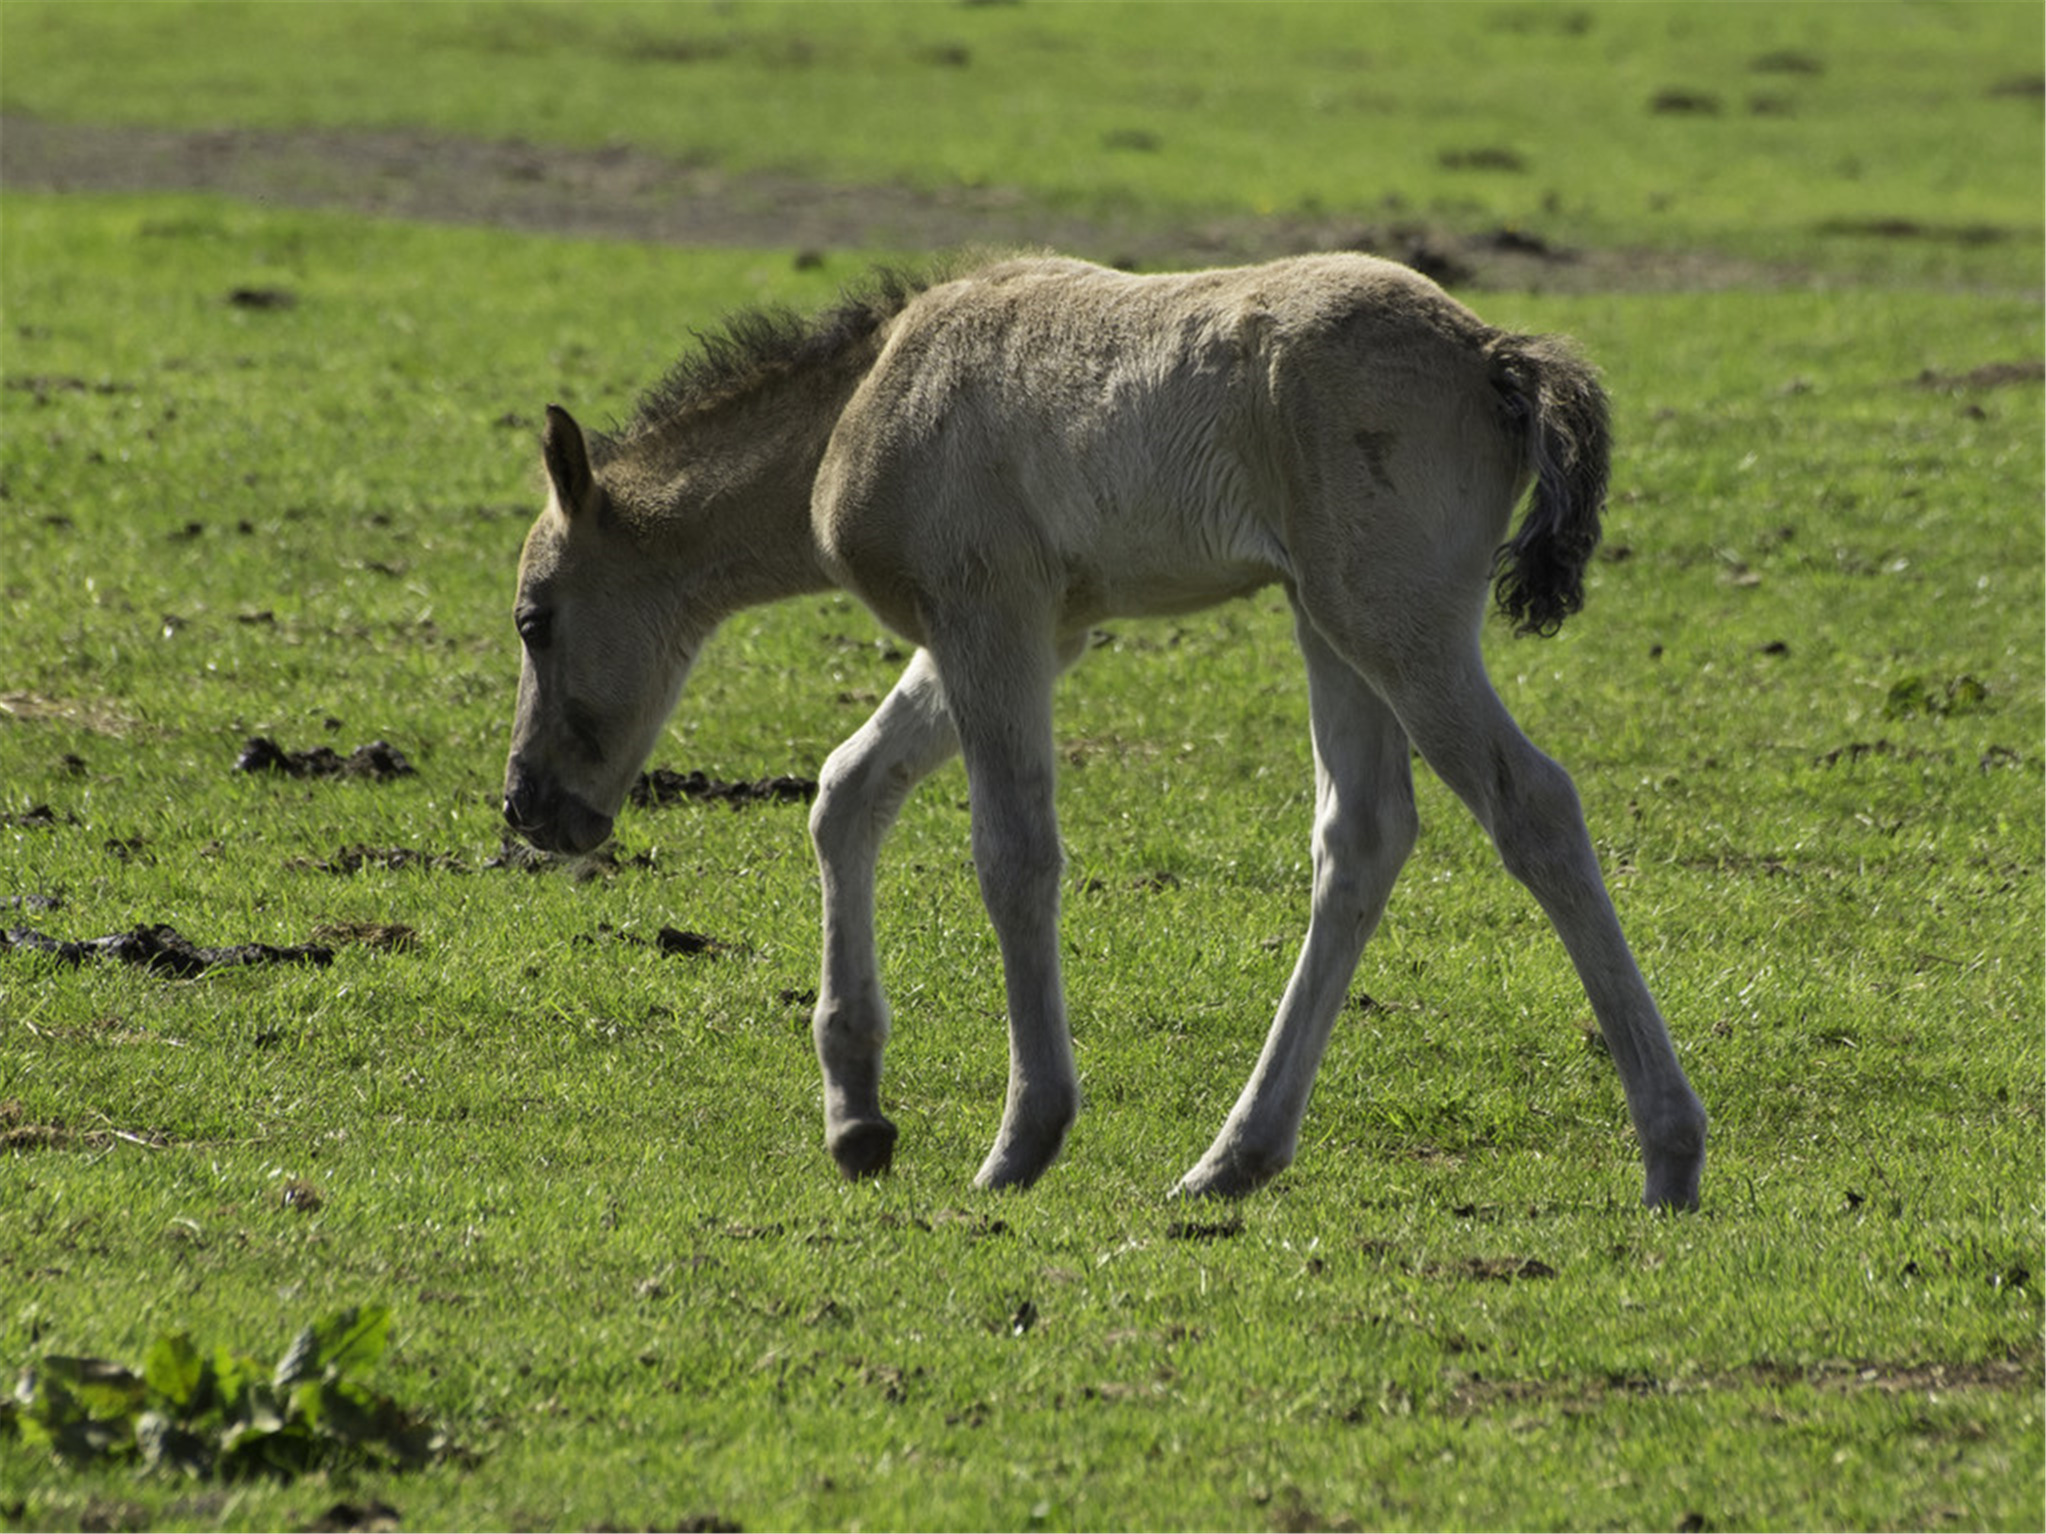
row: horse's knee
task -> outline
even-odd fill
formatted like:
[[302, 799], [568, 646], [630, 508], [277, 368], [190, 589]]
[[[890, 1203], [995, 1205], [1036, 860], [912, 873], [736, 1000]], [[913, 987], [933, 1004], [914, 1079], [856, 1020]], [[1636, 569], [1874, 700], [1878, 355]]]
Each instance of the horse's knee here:
[[830, 864], [846, 856], [870, 849], [880, 838], [915, 781], [906, 770], [875, 762], [869, 755], [846, 746], [831, 754], [820, 771], [817, 792], [809, 813], [809, 834], [820, 861]]
[[842, 747], [830, 755], [820, 770], [816, 795], [811, 804], [808, 819], [810, 837], [821, 858], [827, 858], [839, 848], [858, 818], [855, 811], [862, 798], [858, 791], [860, 775], [856, 763], [848, 759], [846, 747]]

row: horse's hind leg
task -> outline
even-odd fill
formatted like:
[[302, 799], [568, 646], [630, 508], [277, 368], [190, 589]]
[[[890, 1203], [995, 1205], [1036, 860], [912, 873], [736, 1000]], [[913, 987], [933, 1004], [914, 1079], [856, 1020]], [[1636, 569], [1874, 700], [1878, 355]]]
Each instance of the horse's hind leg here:
[[1233, 1195], [1247, 1192], [1289, 1164], [1317, 1069], [1358, 960], [1384, 909], [1390, 891], [1418, 832], [1407, 739], [1392, 711], [1353, 668], [1335, 652], [1296, 606], [1296, 632], [1307, 666], [1316, 773], [1312, 906], [1307, 937], [1256, 1066], [1215, 1142], [1180, 1184], [1183, 1193]]
[[[1644, 1202], [1652, 1207], [1695, 1208], [1705, 1154], [1706, 1116], [1676, 1056], [1667, 1028], [1626, 943], [1601, 874], [1574, 785], [1564, 769], [1537, 749], [1516, 725], [1488, 681], [1474, 634], [1450, 638], [1425, 658], [1416, 648], [1370, 671], [1431, 768], [1455, 791], [1489, 833], [1507, 869], [1533, 893], [1559, 934], [1588, 995], [1622, 1082], [1645, 1166]], [[1355, 645], [1363, 664], [1372, 664], [1367, 647]]]
[[958, 744], [931, 656], [919, 650], [897, 685], [866, 724], [826, 759], [809, 822], [823, 886], [823, 959], [812, 1033], [824, 1080], [826, 1145], [845, 1176], [856, 1178], [886, 1170], [898, 1132], [879, 1106], [879, 1083], [890, 1018], [879, 976], [875, 934], [875, 879], [881, 842], [916, 783], [952, 756]]

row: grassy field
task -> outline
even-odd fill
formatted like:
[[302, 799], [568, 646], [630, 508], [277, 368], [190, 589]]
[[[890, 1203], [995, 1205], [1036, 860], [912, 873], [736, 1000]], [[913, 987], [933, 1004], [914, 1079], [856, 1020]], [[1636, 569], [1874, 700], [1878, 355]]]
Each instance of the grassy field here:
[[1985, 273], [2014, 265], [2037, 283], [2040, 16], [2027, 4], [1223, 5], [1193, 25], [1171, 4], [585, 6], [110, 5], [8, 5], [7, 110], [59, 120], [189, 126], [415, 128], [583, 147], [625, 145], [734, 170], [791, 170], [832, 180], [1016, 189], [1058, 207], [1301, 214], [1340, 210], [1364, 220], [1424, 213], [1458, 222], [1543, 228], [1593, 243], [1708, 244], [1779, 260]]
[[[817, 888], [798, 805], [629, 811], [593, 879], [502, 866], [495, 803], [517, 662], [508, 606], [547, 399], [603, 420], [734, 305], [823, 302], [867, 254], [606, 244], [165, 193], [0, 196], [0, 927], [75, 941], [166, 922], [196, 944], [322, 945], [331, 962], [217, 966], [193, 978], [0, 948], [0, 1366], [70, 1354], [136, 1361], [166, 1331], [274, 1359], [302, 1324], [353, 1303], [391, 1306], [395, 1342], [370, 1379], [469, 1451], [430, 1468], [225, 1483], [58, 1462], [0, 1431], [0, 1524], [13, 1527], [1627, 1527], [2037, 1528], [2042, 1510], [2042, 621], [2039, 13], [2034, 6], [199, 8], [6, 5], [0, 108], [43, 118], [196, 127], [382, 127], [650, 150], [833, 180], [996, 186], [1061, 210], [1403, 213], [1466, 231], [1516, 223], [1573, 245], [1713, 250], [1774, 271], [1728, 290], [1468, 294], [1497, 324], [1574, 332], [1606, 369], [1622, 446], [1589, 610], [1547, 643], [1489, 636], [1508, 706], [1576, 775], [1625, 920], [1715, 1122], [1701, 1215], [1646, 1217], [1619, 1088], [1555, 937], [1440, 786], [1422, 781], [1423, 840], [1358, 976], [1292, 1171], [1242, 1205], [1187, 1210], [1162, 1197], [1216, 1130], [1251, 1063], [1305, 924], [1310, 779], [1303, 684], [1276, 594], [1178, 623], [1119, 624], [1061, 692], [1068, 972], [1087, 1107], [1063, 1161], [1026, 1196], [972, 1193], [1004, 1081], [998, 959], [975, 894], [956, 765], [913, 800], [883, 869], [882, 943], [898, 1016], [887, 1095], [904, 1137], [892, 1177], [848, 1187], [823, 1155], [808, 1027]], [[729, 779], [811, 773], [900, 669], [900, 649], [853, 603], [819, 598], [736, 619], [716, 640], [654, 762]], [[389, 741], [417, 771], [388, 781], [236, 772], [256, 735], [296, 752]], [[708, 952], [668, 952], [663, 927], [709, 936]], [[1510, 145], [1520, 171], [1457, 156]]]

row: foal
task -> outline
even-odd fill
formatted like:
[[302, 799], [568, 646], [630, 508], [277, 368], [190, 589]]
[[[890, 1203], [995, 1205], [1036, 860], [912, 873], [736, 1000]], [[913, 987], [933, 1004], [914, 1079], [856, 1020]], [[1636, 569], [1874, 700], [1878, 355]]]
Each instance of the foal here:
[[[880, 842], [915, 784], [958, 751], [969, 775], [974, 864], [1003, 956], [1011, 1071], [1003, 1122], [976, 1181], [990, 1187], [1030, 1184], [1056, 1157], [1079, 1106], [1058, 954], [1060, 844], [1054, 802], [1053, 683], [1102, 619], [1187, 611], [1281, 583], [1307, 669], [1317, 784], [1309, 932], [1255, 1069], [1216, 1139], [1179, 1185], [1188, 1194], [1243, 1194], [1288, 1165], [1335, 1015], [1416, 833], [1410, 744], [1464, 801], [1550, 918], [1579, 973], [1622, 1079], [1653, 1206], [1696, 1206], [1707, 1122], [1617, 923], [1569, 776], [1520, 733], [1485, 676], [1478, 638], [1489, 586], [1521, 630], [1548, 633], [1579, 606], [1607, 485], [1606, 405], [1593, 373], [1556, 340], [1498, 332], [1410, 269], [1359, 255], [1322, 255], [1235, 270], [1137, 277], [1053, 257], [1010, 260], [923, 289], [890, 278], [809, 325], [778, 314], [744, 316], [673, 373], [616, 433], [590, 434], [550, 406], [542, 445], [551, 496], [524, 544], [515, 616], [524, 651], [503, 808], [510, 825], [542, 849], [578, 854], [601, 844], [711, 631], [741, 607], [837, 586], [920, 647], [889, 697], [825, 763], [810, 820], [823, 886], [822, 974], [813, 1021], [831, 1156], [853, 1178], [886, 1169], [897, 1137], [878, 1096], [889, 1017], [875, 958], [874, 885]], [[1514, 508], [1533, 486], [1529, 510], [1506, 542]]]

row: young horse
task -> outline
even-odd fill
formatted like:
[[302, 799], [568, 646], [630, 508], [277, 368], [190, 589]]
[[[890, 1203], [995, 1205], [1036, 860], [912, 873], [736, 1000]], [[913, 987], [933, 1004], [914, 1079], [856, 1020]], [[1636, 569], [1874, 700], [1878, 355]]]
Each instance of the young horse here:
[[[1311, 913], [1305, 943], [1254, 1071], [1212, 1146], [1179, 1184], [1187, 1194], [1242, 1194], [1288, 1165], [1333, 1019], [1416, 833], [1409, 743], [1466, 803], [1549, 916], [1581, 977], [1624, 1085], [1652, 1206], [1696, 1206], [1707, 1122], [1619, 928], [1569, 776], [1521, 734], [1487, 680], [1478, 645], [1488, 583], [1521, 630], [1548, 633], [1582, 603], [1582, 574], [1597, 540], [1607, 472], [1606, 401], [1591, 371], [1556, 340], [1500, 333], [1409, 269], [1359, 255], [1322, 255], [1236, 270], [1139, 277], [1050, 257], [1006, 261], [921, 290], [891, 278], [808, 326], [780, 314], [742, 317], [652, 393], [620, 432], [587, 436], [564, 410], [549, 407], [542, 451], [552, 494], [523, 547], [515, 614], [524, 652], [503, 806], [510, 825], [542, 849], [578, 854], [601, 843], [709, 634], [739, 608], [836, 585], [920, 647], [889, 697], [825, 763], [810, 823], [823, 884], [822, 976], [813, 1021], [830, 1154], [852, 1178], [886, 1169], [897, 1134], [878, 1097], [888, 1018], [874, 947], [874, 877], [882, 838], [918, 780], [960, 751], [969, 777], [973, 857], [1003, 958], [1011, 1068], [1001, 1129], [976, 1181], [990, 1187], [1030, 1184], [1058, 1154], [1080, 1104], [1061, 984], [1058, 926], [1062, 856], [1054, 804], [1053, 683], [1101, 619], [1188, 611], [1278, 583], [1288, 591], [1308, 678], [1316, 777]], [[1532, 484], [1531, 507], [1504, 547], [1513, 509]]]

